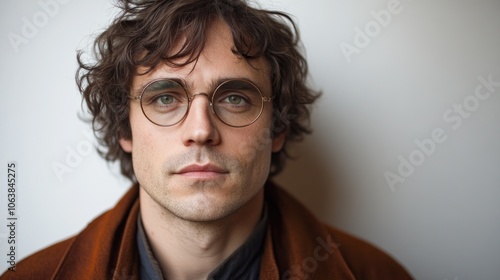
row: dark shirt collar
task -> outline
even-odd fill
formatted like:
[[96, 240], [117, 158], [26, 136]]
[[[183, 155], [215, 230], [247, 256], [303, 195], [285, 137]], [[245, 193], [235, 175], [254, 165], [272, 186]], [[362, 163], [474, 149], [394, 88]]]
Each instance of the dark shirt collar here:
[[[216, 268], [208, 275], [207, 279], [212, 280], [239, 279], [255, 280], [259, 278], [260, 267], [260, 263], [265, 235], [267, 220], [267, 207], [264, 207], [263, 215], [256, 227], [247, 240], [220, 265]], [[136, 239], [138, 247], [140, 263], [140, 271], [141, 279], [146, 280], [164, 280], [160, 267], [152, 251], [148, 240], [143, 228], [141, 216], [139, 211], [137, 222], [138, 229]]]
[[140, 279], [145, 280], [162, 280], [164, 279], [162, 275], [160, 267], [154, 256], [152, 251], [148, 240], [145, 234], [144, 229], [142, 223], [141, 213], [139, 209], [137, 220], [137, 229], [136, 239], [138, 247], [140, 264]]

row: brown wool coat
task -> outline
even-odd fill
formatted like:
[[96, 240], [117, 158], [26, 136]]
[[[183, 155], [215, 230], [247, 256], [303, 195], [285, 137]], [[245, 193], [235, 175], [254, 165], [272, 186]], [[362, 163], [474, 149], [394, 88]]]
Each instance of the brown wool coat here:
[[[411, 279], [410, 275], [394, 260], [386, 254], [373, 246], [352, 236], [319, 222], [307, 209], [283, 190], [272, 183], [267, 183], [266, 188], [266, 199], [269, 212], [268, 225], [261, 264], [260, 279]], [[134, 185], [124, 196], [113, 209], [104, 213], [93, 221], [79, 234], [40, 251], [28, 257], [17, 264], [15, 272], [7, 271], [0, 277], [2, 279], [111, 279], [139, 279], [139, 260], [136, 242], [137, 218], [139, 207], [138, 186]]]

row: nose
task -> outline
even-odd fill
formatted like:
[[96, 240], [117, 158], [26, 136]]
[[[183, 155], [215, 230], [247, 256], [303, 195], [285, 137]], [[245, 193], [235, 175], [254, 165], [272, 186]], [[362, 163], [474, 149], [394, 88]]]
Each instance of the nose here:
[[[192, 95], [188, 113], [181, 125], [183, 130], [182, 135], [182, 140], [185, 146], [198, 145], [217, 145], [220, 141], [220, 134], [215, 122], [214, 116], [211, 112], [210, 100], [208, 95], [204, 93]], [[207, 98], [203, 98], [204, 95]]]

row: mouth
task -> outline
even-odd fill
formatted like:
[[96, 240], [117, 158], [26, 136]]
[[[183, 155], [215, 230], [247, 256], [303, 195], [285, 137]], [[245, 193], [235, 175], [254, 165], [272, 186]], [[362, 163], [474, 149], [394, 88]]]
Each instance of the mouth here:
[[200, 165], [196, 164], [192, 164], [184, 167], [174, 173], [174, 175], [178, 175], [191, 178], [198, 179], [211, 179], [219, 177], [228, 174], [229, 172], [222, 168], [218, 166], [211, 164]]

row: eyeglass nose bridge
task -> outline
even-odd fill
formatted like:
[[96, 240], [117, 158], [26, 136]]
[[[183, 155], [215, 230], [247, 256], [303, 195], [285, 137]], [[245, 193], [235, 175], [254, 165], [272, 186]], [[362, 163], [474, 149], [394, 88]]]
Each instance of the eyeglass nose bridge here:
[[210, 110], [212, 114], [217, 115], [214, 110], [213, 105], [213, 97], [211, 98], [207, 93], [203, 93], [203, 92], [201, 93], [197, 93], [190, 96], [188, 96], [188, 107], [186, 112], [186, 116], [185, 117], [188, 115], [190, 108], [192, 104], [192, 102], [196, 96], [201, 96], [199, 95], [206, 96], [210, 106]]

